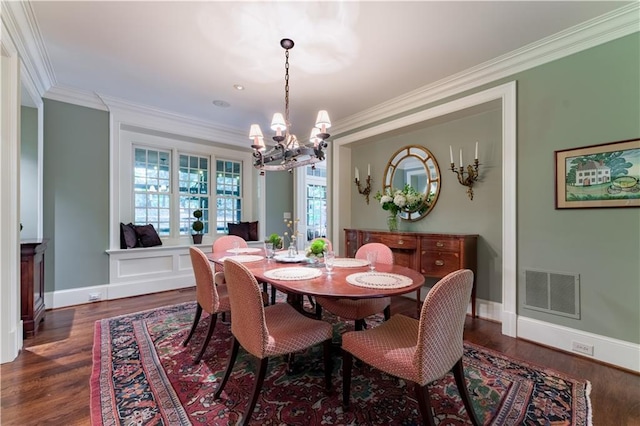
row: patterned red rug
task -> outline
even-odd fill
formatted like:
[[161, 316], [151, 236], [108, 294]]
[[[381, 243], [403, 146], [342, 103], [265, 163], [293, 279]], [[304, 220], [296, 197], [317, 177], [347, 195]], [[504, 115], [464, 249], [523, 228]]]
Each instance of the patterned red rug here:
[[[91, 416], [93, 425], [233, 425], [240, 419], [254, 382], [253, 363], [242, 349], [220, 400], [214, 400], [213, 395], [226, 365], [230, 343], [230, 324], [219, 319], [213, 337], [200, 365], [193, 366], [192, 361], [205, 335], [208, 317], [202, 318], [196, 333], [186, 348], [181, 345], [190, 327], [196, 303], [185, 303], [103, 320], [96, 322], [91, 383]], [[351, 410], [344, 412], [341, 403], [341, 356], [335, 355], [333, 377], [334, 392], [328, 396], [323, 389], [322, 350], [320, 346], [295, 356], [293, 373], [287, 373], [285, 359], [272, 359], [251, 423], [263, 425], [413, 425], [422, 423], [412, 389], [402, 380], [386, 375], [366, 366], [356, 367], [353, 373]], [[591, 425], [590, 382], [571, 378], [551, 370], [506, 357], [496, 352], [465, 342], [464, 365], [474, 407], [484, 425]], [[431, 384], [433, 406], [440, 425], [467, 425], [467, 418], [452, 375]], [[347, 326], [328, 315], [324, 318], [335, 323], [335, 341]]]

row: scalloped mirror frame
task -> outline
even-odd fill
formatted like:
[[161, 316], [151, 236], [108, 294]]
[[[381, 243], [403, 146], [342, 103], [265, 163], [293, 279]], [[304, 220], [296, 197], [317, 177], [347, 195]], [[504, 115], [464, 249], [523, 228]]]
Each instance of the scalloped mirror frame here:
[[[403, 210], [397, 215], [403, 220], [412, 222], [420, 220], [430, 213], [438, 200], [441, 184], [441, 178], [438, 164], [432, 153], [424, 147], [417, 145], [408, 145], [395, 152], [387, 164], [384, 172], [383, 193], [389, 188], [402, 189], [407, 182], [416, 190], [424, 195], [424, 201], [429, 200], [427, 203], [423, 202], [420, 206], [412, 210]], [[402, 170], [403, 176], [396, 176]], [[396, 178], [401, 179], [396, 182]]]

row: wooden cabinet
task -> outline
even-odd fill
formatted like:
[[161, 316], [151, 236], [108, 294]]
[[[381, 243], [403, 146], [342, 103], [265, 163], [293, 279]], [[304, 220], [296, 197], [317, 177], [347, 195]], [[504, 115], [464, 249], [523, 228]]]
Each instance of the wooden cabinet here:
[[[346, 256], [354, 257], [357, 250], [361, 245], [374, 242], [382, 243], [390, 247], [394, 254], [395, 263], [399, 265], [409, 267], [418, 271], [426, 277], [433, 278], [441, 278], [458, 269], [471, 269], [474, 273], [474, 284], [472, 292], [472, 316], [476, 317], [476, 294], [477, 254], [477, 243], [478, 235], [470, 234], [446, 234], [403, 232], [389, 232], [377, 230], [355, 229], [345, 229]], [[418, 290], [418, 300], [421, 294]]]
[[47, 244], [47, 240], [25, 240], [21, 242], [21, 318], [23, 322], [23, 334], [25, 338], [35, 336], [40, 323], [44, 319], [45, 313], [44, 294], [45, 290], [44, 285], [44, 254]]

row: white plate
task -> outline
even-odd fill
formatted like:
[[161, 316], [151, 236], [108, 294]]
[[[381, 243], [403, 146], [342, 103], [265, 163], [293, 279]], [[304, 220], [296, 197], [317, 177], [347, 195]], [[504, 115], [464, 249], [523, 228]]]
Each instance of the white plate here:
[[289, 258], [288, 254], [278, 254], [274, 256], [274, 260], [278, 262], [287, 263], [297, 263], [307, 261], [307, 257], [303, 254], [299, 254]]
[[322, 271], [318, 269], [302, 267], [284, 267], [286, 268], [271, 269], [273, 270], [266, 271], [264, 275], [268, 278], [272, 279], [288, 281], [301, 280], [306, 280], [316, 278], [322, 275]]
[[352, 268], [368, 266], [369, 262], [365, 259], [343, 258], [334, 258], [334, 267], [343, 268]]
[[219, 259], [219, 261], [225, 262], [223, 261], [227, 259], [232, 259], [238, 262], [242, 263], [255, 262], [264, 259], [264, 257], [263, 256], [253, 255], [235, 255], [231, 256], [226, 256]]
[[246, 253], [256, 253], [261, 251], [261, 249], [259, 248], [253, 248], [247, 247], [245, 248], [231, 249], [227, 250], [227, 252], [239, 254]]
[[402, 275], [390, 273], [376, 272], [372, 272], [353, 273], [346, 278], [348, 283], [356, 286], [369, 288], [392, 289], [410, 286], [414, 281], [410, 278]]

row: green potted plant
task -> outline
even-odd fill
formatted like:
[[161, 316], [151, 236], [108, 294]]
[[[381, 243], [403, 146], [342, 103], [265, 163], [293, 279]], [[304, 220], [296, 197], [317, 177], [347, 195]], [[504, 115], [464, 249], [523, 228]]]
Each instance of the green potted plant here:
[[314, 241], [309, 245], [306, 254], [307, 257], [314, 257], [319, 258], [324, 257], [325, 246], [326, 244], [324, 240], [319, 239]]
[[265, 241], [265, 242], [273, 244], [273, 246], [274, 250], [281, 249], [283, 245], [283, 240], [278, 234], [274, 233], [272, 233]]
[[197, 219], [192, 224], [192, 228], [195, 233], [192, 236], [194, 244], [201, 244], [203, 236], [202, 232], [204, 228], [204, 224], [200, 219], [203, 215], [202, 210], [198, 209], [193, 212], [193, 216]]

